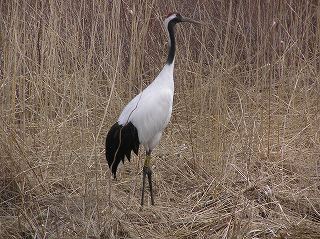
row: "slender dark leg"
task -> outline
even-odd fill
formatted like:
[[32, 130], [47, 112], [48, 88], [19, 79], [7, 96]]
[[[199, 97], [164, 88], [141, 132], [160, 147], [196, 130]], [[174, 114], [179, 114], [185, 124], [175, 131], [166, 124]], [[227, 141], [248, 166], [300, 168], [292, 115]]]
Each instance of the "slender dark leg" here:
[[154, 205], [153, 189], [152, 186], [152, 172], [151, 168], [149, 168], [148, 179], [149, 183], [149, 187], [151, 200], [151, 205]]
[[143, 178], [142, 191], [141, 206], [145, 205], [144, 204], [144, 198], [145, 184], [146, 176], [148, 176], [149, 187], [150, 191], [151, 200], [151, 204], [154, 205], [153, 189], [152, 186], [152, 171], [150, 166], [151, 156], [151, 151], [147, 151], [143, 169]]
[[142, 190], [141, 205], [142, 207], [144, 203], [144, 195], [145, 181], [146, 177], [145, 166], [143, 168], [143, 175]]

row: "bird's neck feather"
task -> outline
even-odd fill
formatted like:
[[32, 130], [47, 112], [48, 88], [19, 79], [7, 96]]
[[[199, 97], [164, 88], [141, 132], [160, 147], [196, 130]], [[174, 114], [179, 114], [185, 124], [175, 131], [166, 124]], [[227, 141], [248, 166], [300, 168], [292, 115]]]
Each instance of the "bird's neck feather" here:
[[175, 53], [176, 50], [175, 35], [174, 29], [175, 23], [171, 22], [169, 22], [167, 26], [168, 35], [169, 39], [168, 45], [169, 47], [168, 51], [167, 64], [169, 65], [174, 63]]
[[158, 87], [170, 89], [173, 91], [174, 89], [174, 83], [173, 72], [174, 66], [174, 62], [173, 60], [172, 64], [166, 64], [163, 68], [162, 70], [153, 82], [152, 85]]

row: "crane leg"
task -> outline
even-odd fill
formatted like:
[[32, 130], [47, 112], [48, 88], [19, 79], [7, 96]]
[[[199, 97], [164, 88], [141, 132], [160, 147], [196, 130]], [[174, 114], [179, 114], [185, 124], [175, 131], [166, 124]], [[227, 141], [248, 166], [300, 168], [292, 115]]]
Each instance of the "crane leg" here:
[[146, 158], [144, 163], [143, 172], [142, 192], [141, 205], [142, 207], [144, 203], [144, 198], [145, 184], [146, 176], [148, 176], [149, 189], [150, 189], [151, 204], [154, 205], [153, 189], [152, 186], [152, 171], [150, 166], [151, 156], [151, 151], [148, 151], [146, 155]]

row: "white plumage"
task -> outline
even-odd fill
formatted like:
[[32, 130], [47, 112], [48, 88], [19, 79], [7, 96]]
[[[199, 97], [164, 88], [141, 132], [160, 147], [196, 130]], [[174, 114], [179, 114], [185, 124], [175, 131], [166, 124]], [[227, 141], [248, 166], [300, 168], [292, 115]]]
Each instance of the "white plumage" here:
[[118, 120], [118, 124], [123, 125], [130, 121], [137, 128], [138, 132], [139, 141], [144, 147], [146, 151], [152, 151], [158, 144], [161, 138], [162, 132], [167, 125], [171, 117], [173, 100], [174, 90], [173, 69], [174, 65], [173, 63], [169, 65], [165, 65], [163, 69], [154, 81], [139, 94], [128, 103], [122, 112]]
[[177, 23], [186, 21], [191, 22], [196, 22], [190, 19], [182, 17], [179, 13], [171, 13], [164, 21], [164, 25], [168, 35], [169, 41], [169, 50], [166, 64], [153, 82], [139, 94], [132, 99], [125, 107], [119, 117], [117, 122], [112, 126], [107, 135], [106, 142], [106, 157], [114, 177], [116, 177], [117, 168], [120, 162], [124, 162], [125, 157], [130, 161], [132, 150], [136, 154], [138, 154], [139, 145], [142, 144], [144, 147], [147, 155], [143, 169], [143, 180], [141, 206], [143, 204], [145, 181], [146, 175], [148, 177], [151, 199], [151, 203], [154, 204], [153, 195], [151, 175], [152, 171], [150, 167], [151, 153], [154, 148], [159, 144], [162, 133], [169, 121], [172, 113], [172, 109], [174, 92], [174, 81], [173, 77], [175, 50], [175, 46], [174, 27]]

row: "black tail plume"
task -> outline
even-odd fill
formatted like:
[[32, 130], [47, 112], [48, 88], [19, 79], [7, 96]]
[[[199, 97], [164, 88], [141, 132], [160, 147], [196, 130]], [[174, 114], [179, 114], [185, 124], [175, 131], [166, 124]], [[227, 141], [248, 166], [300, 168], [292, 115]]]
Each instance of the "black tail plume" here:
[[134, 125], [130, 122], [123, 126], [116, 123], [111, 127], [107, 135], [106, 140], [106, 147], [105, 151], [108, 164], [111, 169], [114, 178], [116, 178], [116, 174], [117, 168], [121, 160], [124, 164], [124, 159], [125, 155], [130, 162], [131, 154], [131, 150], [137, 155], [138, 153], [140, 141], [139, 143], [138, 132]]

